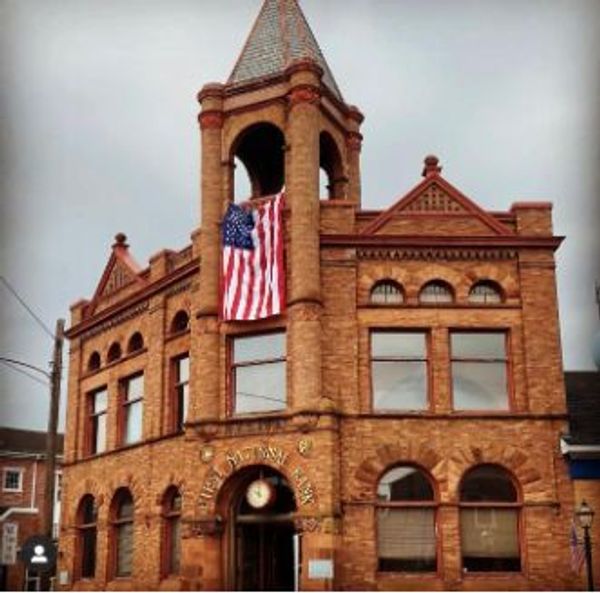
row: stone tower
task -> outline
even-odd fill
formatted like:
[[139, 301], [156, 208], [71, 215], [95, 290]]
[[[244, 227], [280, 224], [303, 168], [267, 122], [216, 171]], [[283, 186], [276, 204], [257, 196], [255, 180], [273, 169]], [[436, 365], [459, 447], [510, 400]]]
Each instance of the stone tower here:
[[[251, 182], [253, 199], [279, 192], [285, 185], [286, 204], [288, 303], [287, 323], [290, 401], [295, 411], [309, 411], [321, 407], [321, 299], [319, 253], [320, 211], [319, 176], [321, 168], [328, 177], [328, 200], [343, 201], [354, 209], [360, 209], [360, 127], [363, 117], [357, 108], [345, 102], [310, 28], [296, 0], [266, 0], [227, 82], [206, 84], [198, 94], [201, 110], [199, 117], [202, 150], [201, 165], [202, 260], [200, 276], [196, 349], [196, 378], [200, 392], [195, 420], [208, 420], [218, 415], [218, 376], [219, 360], [215, 358], [219, 342], [218, 306], [219, 300], [220, 223], [228, 203], [234, 199], [234, 160], [239, 159], [246, 169]], [[304, 356], [293, 356], [301, 350]]]

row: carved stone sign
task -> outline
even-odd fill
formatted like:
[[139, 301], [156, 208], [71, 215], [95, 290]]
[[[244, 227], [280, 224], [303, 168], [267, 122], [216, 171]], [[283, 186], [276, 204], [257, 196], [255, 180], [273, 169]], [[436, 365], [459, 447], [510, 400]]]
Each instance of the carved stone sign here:
[[227, 451], [223, 456], [216, 456], [213, 464], [208, 470], [201, 488], [199, 498], [199, 506], [205, 510], [214, 499], [225, 480], [238, 469], [253, 464], [267, 463], [275, 467], [285, 468], [287, 474], [290, 478], [297, 495], [299, 506], [315, 503], [315, 488], [303, 469], [299, 466], [290, 464], [290, 453], [281, 447], [268, 444], [255, 444]]

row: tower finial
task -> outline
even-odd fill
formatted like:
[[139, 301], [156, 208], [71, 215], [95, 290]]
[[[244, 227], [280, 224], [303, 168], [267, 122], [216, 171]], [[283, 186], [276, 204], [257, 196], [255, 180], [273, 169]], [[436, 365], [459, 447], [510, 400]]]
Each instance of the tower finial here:
[[422, 173], [422, 177], [427, 177], [434, 174], [438, 174], [442, 171], [442, 167], [439, 164], [439, 159], [434, 155], [427, 155], [424, 160], [424, 167]]

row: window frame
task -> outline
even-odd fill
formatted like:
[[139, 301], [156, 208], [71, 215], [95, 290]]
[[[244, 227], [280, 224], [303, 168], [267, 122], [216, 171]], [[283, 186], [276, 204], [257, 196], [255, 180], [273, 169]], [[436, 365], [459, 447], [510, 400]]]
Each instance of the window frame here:
[[[430, 472], [425, 468], [412, 462], [399, 462], [389, 466], [378, 476], [375, 486], [374, 523], [376, 563], [376, 572], [378, 576], [391, 575], [403, 575], [422, 578], [439, 577], [442, 569], [443, 550], [442, 524], [439, 516], [440, 500], [439, 485]], [[378, 523], [378, 511], [385, 508], [394, 510], [403, 509], [425, 508], [433, 510], [433, 527], [435, 542], [435, 571], [384, 570], [380, 570], [380, 547]], [[381, 481], [386, 474], [398, 468], [411, 468], [420, 472], [428, 482], [433, 492], [433, 500], [413, 501], [397, 501], [381, 502], [378, 497], [377, 490]]]
[[[417, 327], [413, 328], [377, 327], [369, 327], [368, 332], [369, 379], [370, 383], [370, 408], [372, 413], [377, 414], [417, 414], [430, 413], [433, 409], [434, 404], [433, 399], [433, 388], [432, 383], [433, 379], [432, 342], [432, 333], [431, 328], [423, 328]], [[426, 404], [421, 409], [399, 408], [376, 408], [374, 398], [374, 382], [373, 363], [378, 361], [393, 362], [425, 362], [426, 394]], [[424, 334], [425, 340], [425, 358], [405, 358], [399, 357], [395, 359], [388, 357], [376, 359], [373, 355], [373, 343], [372, 336], [376, 333], [415, 334]]]
[[[86, 413], [86, 435], [85, 439], [86, 453], [89, 456], [99, 455], [107, 451], [108, 421], [108, 386], [104, 385], [87, 392]], [[105, 423], [104, 446], [103, 451], [97, 451], [95, 447], [95, 436], [97, 435], [98, 419], [101, 416], [105, 416]], [[102, 392], [106, 392], [106, 406], [104, 410], [100, 412], [95, 412], [95, 396]]]
[[[120, 447], [125, 447], [139, 444], [144, 441], [144, 427], [143, 416], [144, 412], [145, 380], [144, 372], [140, 370], [129, 375], [119, 380], [119, 410], [118, 419], [119, 437], [118, 441]], [[129, 410], [135, 404], [141, 405], [141, 424], [140, 439], [128, 443], [126, 439], [127, 433], [127, 421]], [[141, 376], [143, 383], [142, 392], [141, 396], [131, 400], [127, 398], [128, 387], [131, 381]]]
[[[481, 463], [469, 467], [463, 474], [458, 485], [458, 527], [460, 558], [460, 569], [463, 577], [485, 578], [491, 576], [498, 576], [511, 577], [515, 575], [522, 575], [526, 573], [526, 552], [524, 515], [523, 510], [524, 505], [522, 489], [514, 474], [502, 465], [495, 463]], [[517, 517], [517, 542], [519, 553], [519, 570], [511, 571], [507, 570], [501, 571], [469, 571], [465, 569], [463, 553], [462, 524], [462, 511], [476, 508], [488, 509], [515, 510]], [[462, 500], [461, 492], [465, 481], [473, 471], [482, 467], [492, 467], [501, 470], [510, 481], [515, 491], [516, 497], [516, 502], [487, 501], [467, 502]]]
[[[110, 528], [109, 557], [110, 563], [109, 572], [111, 579], [131, 579], [134, 574], [135, 528], [135, 500], [130, 490], [125, 487], [121, 487], [114, 494], [110, 512]], [[127, 524], [131, 524], [131, 573], [124, 575], [118, 573], [118, 556], [120, 544], [119, 537], [119, 528]], [[132, 506], [132, 512], [130, 517], [122, 518], [118, 518], [119, 510], [127, 496], [131, 500]]]
[[[187, 384], [188, 394], [187, 410], [189, 414], [189, 401], [191, 370], [191, 360], [189, 351], [186, 351], [172, 357], [170, 365], [171, 372], [170, 391], [171, 395], [169, 408], [170, 412], [170, 420], [169, 424], [171, 432], [181, 432], [184, 430], [185, 418], [182, 414], [182, 421], [180, 426], [179, 422], [180, 408], [179, 389]], [[179, 374], [179, 363], [186, 358], [188, 359], [188, 377], [186, 381], [180, 381]]]
[[[390, 278], [383, 278], [373, 283], [369, 292], [369, 305], [377, 307], [387, 307], [391, 308], [405, 305], [406, 297], [405, 292], [401, 284], [395, 280]], [[396, 293], [391, 293], [382, 295], [386, 298], [391, 294], [399, 294], [399, 302], [389, 302], [386, 300], [379, 302], [373, 299], [376, 290], [381, 288], [392, 288], [398, 292]]]
[[[227, 391], [226, 412], [228, 417], [240, 417], [279, 414], [288, 410], [290, 403], [288, 397], [288, 355], [287, 338], [288, 334], [285, 327], [278, 327], [269, 330], [249, 333], [240, 333], [227, 336]], [[285, 400], [282, 401], [283, 407], [271, 410], [264, 410], [236, 412], [236, 369], [275, 363], [284, 362], [285, 392]], [[282, 357], [263, 359], [257, 359], [240, 363], [234, 363], [234, 354], [235, 340], [239, 339], [257, 337], [265, 337], [281, 333], [284, 337], [285, 349], [285, 355]]]
[[[448, 349], [449, 363], [448, 367], [450, 402], [453, 413], [467, 414], [509, 414], [513, 412], [515, 407], [514, 396], [514, 388], [513, 369], [511, 341], [511, 329], [506, 327], [475, 328], [453, 327], [448, 327]], [[506, 409], [466, 409], [455, 407], [453, 362], [465, 363], [479, 363], [483, 364], [503, 362], [505, 367], [506, 379], [506, 397], [507, 405]], [[482, 334], [504, 334], [505, 359], [479, 358], [454, 358], [452, 346], [452, 334], [469, 334], [473, 335]]]
[[[25, 468], [17, 466], [7, 466], [3, 468], [2, 475], [2, 491], [8, 493], [22, 493], [23, 491]], [[7, 487], [6, 483], [7, 477], [9, 473], [16, 473], [18, 476], [18, 486], [14, 488]]]
[[[479, 279], [472, 284], [467, 295], [467, 301], [471, 306], [492, 307], [504, 304], [506, 299], [505, 292], [501, 285], [496, 281], [489, 279]], [[478, 287], [483, 287], [491, 289], [497, 294], [499, 301], [487, 301], [485, 297], [482, 301], [471, 300], [474, 292]]]
[[[93, 495], [88, 493], [81, 497], [78, 505], [76, 518], [77, 540], [77, 546], [75, 556], [76, 564], [74, 572], [76, 580], [91, 580], [95, 579], [98, 565], [98, 556], [97, 552], [98, 538], [98, 523], [96, 501]], [[90, 532], [94, 531], [93, 569], [91, 575], [84, 575], [83, 571], [85, 559], [86, 532]], [[84, 523], [84, 502], [90, 499], [93, 507], [95, 521]]]
[[[435, 279], [428, 280], [421, 285], [417, 294], [417, 302], [420, 307], [449, 307], [456, 306], [457, 302], [457, 297], [455, 287], [448, 281], [442, 278], [433, 278]], [[442, 286], [448, 290], [450, 295], [450, 301], [422, 301], [422, 295], [425, 289], [434, 285]]]
[[[172, 571], [173, 561], [173, 524], [179, 522], [179, 531], [181, 528], [182, 506], [183, 498], [180, 489], [176, 486], [171, 486], [167, 488], [163, 497], [161, 517], [162, 521], [161, 570], [161, 576], [163, 579], [173, 576], [177, 576], [181, 574], [181, 549], [179, 550], [178, 567], [177, 571]], [[174, 508], [174, 501], [178, 496], [180, 500], [180, 505], [178, 509]], [[179, 536], [181, 540], [181, 531]]]

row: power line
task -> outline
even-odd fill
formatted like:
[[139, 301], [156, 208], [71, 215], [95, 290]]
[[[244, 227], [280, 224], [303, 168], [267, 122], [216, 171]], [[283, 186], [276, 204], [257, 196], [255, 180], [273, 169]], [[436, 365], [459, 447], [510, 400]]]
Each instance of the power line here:
[[41, 368], [26, 362], [19, 360], [2, 356], [0, 356], [0, 361], [28, 368], [44, 375], [49, 379], [52, 378], [50, 374]]
[[12, 286], [4, 276], [0, 276], [0, 279], [2, 282], [11, 293], [33, 318], [44, 331], [50, 336], [53, 341], [55, 337], [54, 334], [45, 324], [33, 311], [27, 304], [22, 297], [20, 297], [16, 290]]
[[4, 364], [6, 368], [19, 373], [48, 388], [49, 383], [44, 381], [38, 377], [16, 366], [11, 365], [8, 361], [0, 359], [0, 363]]

